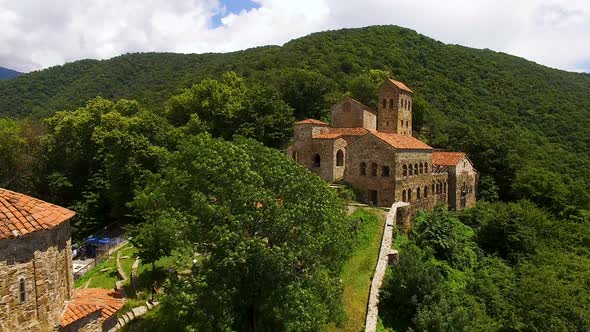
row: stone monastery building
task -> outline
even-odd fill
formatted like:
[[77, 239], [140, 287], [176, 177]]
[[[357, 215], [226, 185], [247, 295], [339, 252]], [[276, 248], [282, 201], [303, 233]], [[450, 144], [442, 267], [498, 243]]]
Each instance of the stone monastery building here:
[[123, 307], [123, 301], [118, 294], [106, 289], [73, 289], [72, 256], [70, 234], [70, 220], [76, 213], [67, 209], [21, 194], [0, 188], [0, 332], [27, 331], [108, 331], [117, 323], [116, 312]]
[[410, 210], [430, 209], [440, 204], [447, 205], [451, 210], [474, 206], [476, 200], [475, 193], [477, 174], [471, 162], [463, 152], [439, 152], [412, 136], [412, 90], [402, 83], [389, 78], [381, 86], [378, 92], [379, 102], [377, 111], [351, 98], [346, 99], [331, 107], [331, 125], [312, 118], [295, 123], [294, 142], [289, 148], [289, 152], [295, 161], [305, 166], [328, 182], [343, 181], [358, 190], [365, 201], [378, 206], [390, 206], [397, 201], [410, 202]]

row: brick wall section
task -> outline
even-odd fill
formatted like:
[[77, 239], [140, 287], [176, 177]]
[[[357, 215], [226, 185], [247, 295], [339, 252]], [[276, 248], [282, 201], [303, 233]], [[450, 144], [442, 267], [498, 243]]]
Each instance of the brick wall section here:
[[[53, 331], [58, 324], [64, 307], [64, 302], [72, 297], [73, 287], [73, 278], [71, 262], [70, 222], [65, 222], [52, 229], [30, 233], [20, 238], [0, 240], [0, 330], [7, 331]], [[26, 299], [23, 304], [19, 299], [20, 278], [25, 280]]]

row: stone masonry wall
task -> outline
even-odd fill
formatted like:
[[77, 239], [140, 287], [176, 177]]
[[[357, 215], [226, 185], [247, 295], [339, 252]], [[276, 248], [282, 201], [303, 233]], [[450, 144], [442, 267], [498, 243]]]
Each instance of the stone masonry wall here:
[[454, 209], [460, 209], [464, 207], [468, 208], [474, 206], [476, 202], [476, 192], [477, 174], [470, 161], [466, 158], [465, 158], [459, 162], [456, 167], [450, 168], [449, 173], [453, 179], [452, 196], [456, 196], [450, 199], [450, 203], [449, 206]]
[[[21, 238], [0, 240], [0, 331], [53, 331], [58, 324], [64, 307], [64, 302], [72, 297], [73, 289], [73, 279], [71, 263], [71, 253], [70, 230], [69, 221], [49, 230], [28, 234]], [[21, 304], [19, 291], [21, 278], [25, 281], [26, 300]]]
[[[447, 173], [439, 174], [432, 172], [432, 154], [430, 150], [416, 150], [412, 151], [404, 151], [396, 154], [396, 200], [404, 200], [403, 192], [406, 191], [406, 202], [410, 202], [410, 209], [422, 209], [426, 210], [431, 209], [439, 204], [447, 204], [448, 183], [447, 190], [439, 190], [437, 194], [437, 184], [439, 184], [439, 188], [443, 189], [447, 180]], [[406, 174], [404, 177], [404, 165], [406, 170]], [[412, 173], [410, 176], [410, 169], [412, 169]]]
[[[354, 143], [349, 145], [347, 149], [346, 162], [346, 167], [344, 177], [344, 181], [348, 183], [359, 191], [361, 198], [366, 202], [370, 201], [369, 190], [377, 191], [377, 202], [372, 202], [379, 206], [391, 206], [395, 200], [395, 164], [394, 160], [395, 150], [390, 146], [375, 137], [371, 135], [366, 135]], [[364, 162], [366, 166], [365, 175], [361, 174], [361, 163]], [[376, 175], [373, 175], [372, 164], [376, 164]], [[389, 167], [389, 175], [384, 174], [384, 167]]]
[[378, 131], [391, 133], [395, 133], [408, 135], [412, 135], [412, 96], [407, 92], [403, 91], [396, 87], [386, 83], [379, 89], [378, 116], [377, 125]]
[[[386, 84], [387, 85], [382, 86], [379, 92], [377, 130], [381, 132], [394, 133], [398, 133], [398, 123], [399, 89], [393, 87]], [[394, 100], [391, 106], [390, 100]]]
[[335, 105], [331, 109], [331, 126], [335, 128], [350, 128], [357, 127], [355, 128], [363, 127], [372, 130], [376, 130], [376, 115], [369, 111], [359, 103], [352, 101], [349, 99]]

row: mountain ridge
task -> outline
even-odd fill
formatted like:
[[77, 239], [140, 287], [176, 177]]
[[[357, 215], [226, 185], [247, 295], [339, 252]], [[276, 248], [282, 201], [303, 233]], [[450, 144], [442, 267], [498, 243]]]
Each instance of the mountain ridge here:
[[0, 66], [0, 80], [4, 80], [14, 78], [23, 75], [23, 73], [7, 68], [3, 67]]

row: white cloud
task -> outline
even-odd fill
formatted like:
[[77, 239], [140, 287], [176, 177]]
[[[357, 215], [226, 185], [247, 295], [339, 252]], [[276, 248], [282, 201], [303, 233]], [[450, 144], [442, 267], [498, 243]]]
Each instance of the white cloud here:
[[446, 0], [372, 0], [354, 1], [332, 0], [255, 0], [261, 7], [235, 14], [225, 13], [220, 27], [211, 28], [211, 17], [225, 9], [219, 0], [77, 0], [34, 1], [30, 0], [0, 0], [0, 65], [25, 71], [42, 68], [84, 58], [107, 58], [127, 52], [152, 51], [185, 52], [223, 52], [270, 44], [282, 44], [291, 39], [321, 30], [382, 24], [393, 24], [407, 27], [442, 41], [480, 48], [488, 48], [521, 56], [549, 66], [569, 70], [578, 70], [590, 61], [590, 45], [587, 35], [590, 31], [590, 2], [583, 0]]

